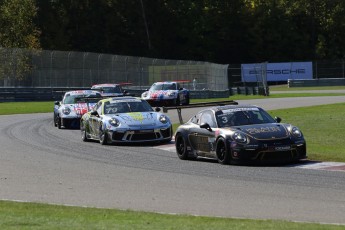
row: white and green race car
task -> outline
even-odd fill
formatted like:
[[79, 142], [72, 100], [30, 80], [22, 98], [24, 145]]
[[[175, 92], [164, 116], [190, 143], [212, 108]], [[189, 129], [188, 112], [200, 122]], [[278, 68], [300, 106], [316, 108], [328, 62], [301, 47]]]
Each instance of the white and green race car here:
[[165, 115], [159, 112], [159, 108], [157, 108], [155, 112], [150, 105], [144, 100], [134, 97], [116, 97], [100, 100], [90, 112], [84, 114], [81, 119], [80, 126], [82, 138], [83, 141], [87, 141], [91, 139], [97, 140], [102, 144], [115, 143], [123, 143], [166, 142], [170, 142], [172, 138], [172, 125], [170, 119]]

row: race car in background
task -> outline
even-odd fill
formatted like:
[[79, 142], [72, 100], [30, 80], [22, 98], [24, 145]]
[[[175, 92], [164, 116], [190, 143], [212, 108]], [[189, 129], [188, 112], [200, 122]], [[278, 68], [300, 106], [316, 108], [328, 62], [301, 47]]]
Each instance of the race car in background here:
[[181, 87], [180, 83], [185, 82], [190, 82], [188, 81], [166, 81], [162, 82], [157, 82], [152, 85], [149, 90], [146, 91], [142, 93], [141, 98], [145, 100], [152, 106], [158, 106], [179, 105], [188, 105], [190, 102], [190, 94], [189, 90], [185, 89], [186, 88]]
[[66, 128], [79, 128], [80, 123], [80, 119], [84, 113], [88, 112], [97, 102], [103, 98], [101, 94], [97, 91], [89, 90], [78, 90], [74, 91], [69, 91], [64, 94], [62, 101], [55, 101], [54, 106], [54, 126], [60, 129], [63, 127]]
[[139, 98], [131, 97], [116, 97], [100, 100], [93, 109], [93, 110], [83, 115], [80, 122], [82, 141], [97, 140], [103, 145], [110, 143], [133, 143], [156, 142], [170, 142], [172, 138], [172, 125], [169, 118], [165, 115], [159, 112], [159, 107], [156, 112], [152, 108], [146, 101]]
[[132, 83], [120, 83], [116, 84], [96, 84], [91, 87], [92, 90], [95, 90], [100, 92], [103, 97], [115, 97], [124, 96], [128, 94], [128, 92], [123, 89], [122, 86], [125, 85], [129, 85]]
[[306, 142], [300, 129], [293, 125], [285, 123], [280, 123], [281, 119], [277, 117], [273, 118], [265, 111], [257, 106], [247, 105], [225, 105], [208, 108], [199, 112], [183, 125], [179, 126], [175, 133], [175, 145], [178, 157], [183, 160], [194, 159], [199, 157], [216, 159], [219, 163], [224, 164], [257, 163], [271, 164], [296, 162], [307, 158], [306, 151]]

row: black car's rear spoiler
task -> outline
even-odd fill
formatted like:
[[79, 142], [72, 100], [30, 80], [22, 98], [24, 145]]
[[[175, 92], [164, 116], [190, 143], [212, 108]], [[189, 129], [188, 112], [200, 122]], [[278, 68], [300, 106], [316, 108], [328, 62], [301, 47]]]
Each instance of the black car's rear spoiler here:
[[183, 124], [183, 121], [181, 113], [181, 109], [187, 108], [206, 107], [213, 106], [232, 105], [238, 105], [238, 102], [231, 100], [226, 100], [228, 101], [223, 101], [207, 102], [195, 103], [187, 105], [173, 106], [169, 106], [167, 107], [163, 106], [162, 108], [164, 113], [167, 113], [169, 109], [170, 110], [175, 109], [177, 110], [180, 123], [181, 124]]

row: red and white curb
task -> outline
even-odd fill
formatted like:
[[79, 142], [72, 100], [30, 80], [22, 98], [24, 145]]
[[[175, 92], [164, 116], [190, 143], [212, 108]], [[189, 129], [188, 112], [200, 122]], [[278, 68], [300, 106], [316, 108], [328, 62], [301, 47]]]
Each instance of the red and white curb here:
[[336, 171], [341, 171], [345, 172], [345, 163], [335, 162], [306, 162], [305, 164], [301, 165], [300, 165], [295, 166], [299, 168], [312, 169], [319, 170]]

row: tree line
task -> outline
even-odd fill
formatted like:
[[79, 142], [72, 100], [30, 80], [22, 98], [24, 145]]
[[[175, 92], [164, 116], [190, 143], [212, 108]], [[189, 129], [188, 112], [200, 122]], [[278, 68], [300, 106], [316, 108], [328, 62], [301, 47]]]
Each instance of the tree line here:
[[154, 58], [185, 60], [194, 60], [228, 64], [259, 62], [305, 61], [331, 59], [344, 59], [345, 49], [345, 1], [341, 0], [188, 0], [33, 0], [0, 0], [0, 46], [6, 48], [19, 48], [106, 53], [120, 55], [149, 57]]

